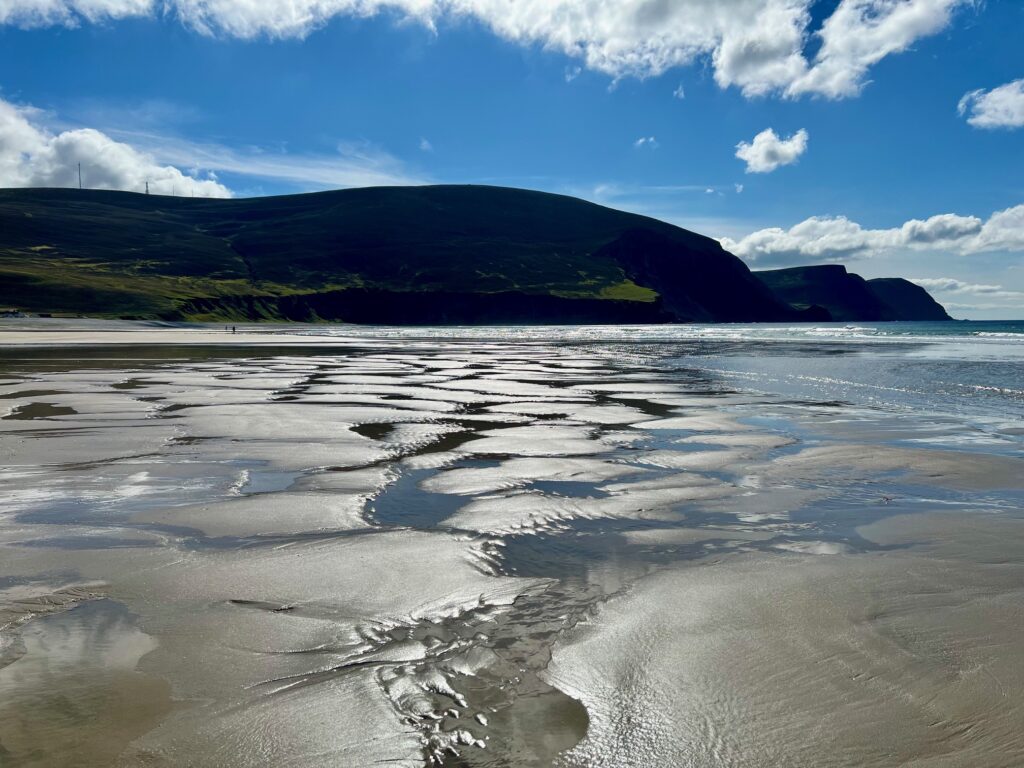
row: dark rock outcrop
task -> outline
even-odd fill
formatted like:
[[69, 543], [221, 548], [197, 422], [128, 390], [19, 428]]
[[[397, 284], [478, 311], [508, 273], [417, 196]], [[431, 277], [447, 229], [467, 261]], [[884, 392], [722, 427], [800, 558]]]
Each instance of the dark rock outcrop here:
[[918, 321], [940, 321], [952, 319], [943, 306], [939, 303], [922, 287], [902, 278], [878, 278], [867, 281], [871, 290], [888, 309], [891, 320]]
[[814, 305], [824, 307], [835, 322], [871, 322], [905, 320], [950, 320], [943, 308], [922, 288], [902, 279], [883, 279], [867, 281], [858, 275], [851, 273], [842, 265], [820, 265], [763, 271], [754, 273], [775, 295], [797, 308], [810, 307]]

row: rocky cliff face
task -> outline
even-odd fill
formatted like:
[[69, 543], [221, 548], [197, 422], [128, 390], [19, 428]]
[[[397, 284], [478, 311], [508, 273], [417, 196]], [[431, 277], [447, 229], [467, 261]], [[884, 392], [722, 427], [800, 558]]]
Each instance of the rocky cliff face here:
[[796, 307], [820, 306], [825, 308], [835, 322], [919, 321], [946, 320], [951, 319], [943, 308], [922, 288], [900, 278], [890, 278], [867, 281], [840, 265], [822, 265], [763, 271], [754, 273], [776, 296]]
[[943, 306], [936, 301], [924, 288], [902, 278], [879, 278], [867, 281], [870, 289], [888, 308], [893, 320], [920, 321], [939, 321], [952, 319]]

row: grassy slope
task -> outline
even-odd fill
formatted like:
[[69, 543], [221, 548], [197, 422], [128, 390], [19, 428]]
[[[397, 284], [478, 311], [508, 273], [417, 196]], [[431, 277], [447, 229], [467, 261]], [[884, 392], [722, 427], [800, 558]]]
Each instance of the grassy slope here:
[[[110, 315], [167, 315], [188, 298], [246, 295], [273, 296], [362, 286], [395, 290], [492, 292], [518, 290], [523, 292], [650, 302], [658, 295], [632, 283], [612, 261], [590, 259], [588, 254], [636, 218], [557, 196], [489, 189], [486, 196], [471, 188], [436, 188], [432, 197], [415, 188], [360, 190], [238, 201], [212, 201], [75, 190], [0, 190], [0, 304], [32, 310]], [[500, 222], [493, 219], [495, 204], [500, 206]]]
[[[445, 186], [376, 188], [243, 200], [204, 200], [85, 190], [0, 190], [0, 304], [40, 312], [65, 312], [112, 316], [180, 316], [189, 299], [267, 297], [323, 293], [349, 288], [482, 294], [505, 292], [648, 304], [667, 288], [681, 294], [673, 302], [696, 318], [720, 314], [720, 307], [708, 311], [688, 291], [707, 294], [712, 280], [720, 304], [723, 289], [737, 290], [737, 306], [745, 306], [744, 294], [774, 312], [780, 306], [734, 257], [723, 252], [715, 241], [658, 221], [558, 195], [492, 187]], [[627, 274], [623, 261], [607, 246], [635, 231], [647, 232], [661, 250], [662, 268], [687, 261], [687, 273], [673, 272], [665, 282]], [[274, 301], [251, 303], [268, 320], [275, 316]], [[212, 309], [203, 319], [227, 317], [219, 309]]]

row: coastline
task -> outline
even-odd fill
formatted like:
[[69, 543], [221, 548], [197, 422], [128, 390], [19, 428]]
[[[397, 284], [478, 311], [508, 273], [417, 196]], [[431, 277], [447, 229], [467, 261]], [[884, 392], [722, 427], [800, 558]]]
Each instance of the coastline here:
[[292, 334], [262, 331], [246, 325], [235, 334], [221, 326], [205, 325], [181, 326], [131, 321], [93, 321], [59, 320], [27, 322], [0, 321], [0, 347], [92, 347], [134, 345], [159, 345], [263, 346], [276, 345], [305, 346], [329, 343], [319, 337], [303, 337]]

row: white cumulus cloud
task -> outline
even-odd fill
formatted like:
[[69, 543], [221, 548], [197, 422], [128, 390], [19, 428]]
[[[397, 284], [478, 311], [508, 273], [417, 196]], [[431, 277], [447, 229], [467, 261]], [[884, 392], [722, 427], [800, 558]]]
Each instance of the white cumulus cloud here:
[[230, 197], [230, 191], [210, 175], [204, 178], [190, 175], [171, 165], [161, 165], [150, 155], [94, 129], [87, 128], [57, 132], [50, 131], [42, 123], [42, 113], [30, 107], [18, 106], [0, 99], [0, 187], [72, 187], [78, 185], [78, 169], [81, 164], [84, 185], [90, 188], [144, 191], [147, 180], [155, 193], [169, 194], [173, 189], [177, 194], [210, 197]]
[[837, 261], [872, 256], [900, 250], [947, 251], [963, 255], [987, 252], [1024, 252], [1024, 204], [992, 214], [986, 221], [977, 217], [952, 214], [940, 214], [924, 220], [909, 220], [899, 227], [886, 229], [868, 229], [844, 217], [812, 217], [788, 229], [776, 228], [762, 229], [737, 240], [726, 238], [721, 239], [724, 248], [749, 261], [767, 264], [792, 264]]
[[768, 128], [755, 136], [752, 142], [741, 142], [737, 145], [736, 157], [746, 162], [746, 173], [769, 173], [782, 166], [793, 164], [806, 152], [809, 137], [807, 131], [802, 129], [787, 139], [780, 138], [773, 129]]
[[[916, 41], [947, 28], [957, 7], [971, 4], [974, 0], [841, 0], [819, 30], [812, 29], [810, 9], [815, 0], [521, 0], [0, 0], [0, 22], [25, 26], [101, 21], [146, 14], [170, 16], [205, 34], [239, 37], [301, 38], [339, 16], [364, 17], [386, 12], [437, 30], [446, 19], [475, 19], [501, 38], [522, 45], [538, 45], [579, 59], [585, 67], [617, 78], [653, 76], [707, 57], [720, 87], [738, 87], [748, 96], [780, 93], [793, 98], [807, 94], [839, 99], [856, 95], [865, 84], [870, 67], [887, 56], [904, 51]], [[805, 53], [812, 36], [818, 45], [813, 58]]]
[[961, 116], [968, 115], [967, 122], [973, 126], [987, 129], [1024, 127], [1024, 79], [1019, 79], [988, 91], [981, 89], [967, 93], [959, 102], [958, 111]]

